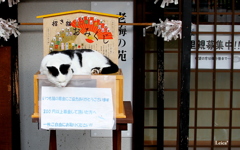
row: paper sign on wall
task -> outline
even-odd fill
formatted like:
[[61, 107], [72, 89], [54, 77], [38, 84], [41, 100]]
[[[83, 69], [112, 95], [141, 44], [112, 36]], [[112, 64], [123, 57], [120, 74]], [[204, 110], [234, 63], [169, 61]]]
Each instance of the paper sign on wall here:
[[[133, 69], [133, 26], [120, 25], [118, 28], [119, 33], [118, 38], [118, 54], [119, 68], [121, 68], [123, 72], [124, 76], [124, 101], [131, 101], [132, 99], [132, 91]], [[121, 15], [124, 17], [120, 18], [119, 19], [119, 23], [132, 23], [133, 21], [133, 2], [131, 1], [92, 1], [91, 4], [91, 11], [101, 12], [106, 13]], [[91, 131], [91, 136], [96, 137], [111, 137], [113, 132], [109, 131], [102, 131], [96, 130], [98, 131]], [[131, 129], [131, 124], [128, 124], [128, 130], [124, 131], [122, 131], [122, 137], [131, 137], [131, 133], [132, 133]], [[110, 7], [105, 7], [107, 6], [112, 6]]]
[[[199, 34], [198, 38], [198, 42], [196, 36], [197, 35], [192, 35], [191, 40], [192, 45], [191, 50], [193, 52], [197, 50], [200, 52], [196, 58], [196, 53], [192, 53], [191, 56], [191, 68], [196, 68], [196, 60], [197, 62], [198, 60], [198, 65], [197, 67], [200, 69], [213, 69], [214, 67], [214, 61], [216, 61], [216, 69], [240, 69], [240, 55], [238, 54], [234, 54], [232, 59], [232, 57], [231, 53], [236, 51], [240, 51], [240, 39], [239, 35], [233, 35], [234, 37], [234, 41], [232, 41], [232, 35], [230, 34], [217, 34], [216, 38], [215, 40], [214, 35], [209, 33], [210, 34]], [[232, 26], [228, 25], [217, 25], [216, 27], [216, 31], [219, 32], [231, 32], [232, 30]], [[212, 25], [199, 25], [199, 31], [202, 32], [213, 32], [214, 30], [214, 26]], [[235, 25], [234, 27], [234, 31], [238, 31], [240, 30], [240, 26], [239, 25]], [[193, 29], [193, 31], [196, 31], [196, 27], [194, 24]], [[214, 49], [217, 51], [216, 55], [214, 55]], [[196, 48], [198, 44], [198, 49], [196, 49]], [[233, 61], [233, 67], [231, 63]], [[232, 47], [234, 48], [232, 51]]]
[[112, 98], [112, 93], [111, 88], [92, 88], [70, 87], [66, 87], [62, 88], [54, 87], [43, 86], [42, 91], [40, 104], [41, 122], [41, 128], [49, 130], [50, 129], [84, 129], [82, 130], [89, 129], [114, 129], [115, 127], [114, 112]]

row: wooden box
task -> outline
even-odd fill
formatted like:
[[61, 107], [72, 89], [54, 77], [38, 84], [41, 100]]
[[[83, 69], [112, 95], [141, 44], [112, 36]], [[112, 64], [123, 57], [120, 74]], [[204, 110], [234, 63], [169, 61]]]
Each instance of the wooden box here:
[[[37, 18], [43, 18], [43, 56], [47, 55], [51, 51], [71, 50], [78, 49], [93, 49], [98, 51], [104, 55], [108, 57], [116, 64], [118, 64], [118, 18], [123, 16], [90, 11], [82, 10], [74, 10], [76, 11], [71, 11], [52, 14], [37, 16]], [[109, 74], [109, 76], [115, 76], [116, 82], [115, 87], [111, 87], [115, 91], [113, 95], [113, 100], [115, 104], [116, 112], [116, 118], [126, 118], [126, 117], [123, 105], [123, 76], [121, 70], [114, 74]], [[39, 83], [43, 80], [47, 80], [46, 75], [40, 75], [39, 72], [34, 75], [34, 112], [32, 116], [32, 119], [37, 121], [39, 117], [39, 97], [40, 89], [41, 85]], [[101, 80], [97, 80], [97, 87], [99, 88], [108, 86], [108, 84], [102, 83], [101, 84]], [[84, 76], [75, 75], [72, 80], [76, 80]], [[96, 78], [99, 76], [107, 76], [105, 75], [91, 75], [90, 78]]]
[[[96, 79], [97, 81], [96, 87], [99, 88], [112, 88], [113, 94], [113, 101], [115, 106], [116, 118], [126, 118], [125, 112], [123, 104], [123, 76], [121, 70], [119, 70], [119, 72], [113, 74], [103, 75], [88, 75], [90, 76], [74, 75], [73, 77], [69, 83], [68, 86], [72, 80], [89, 79]], [[42, 85], [40, 85], [40, 82], [45, 80], [50, 83], [45, 75], [41, 75], [38, 71], [34, 76], [33, 82], [34, 90], [34, 112], [32, 116], [33, 122], [37, 121], [39, 117], [39, 102], [40, 90]], [[110, 83], [112, 82], [107, 83], [100, 79], [100, 77], [107, 78], [108, 76], [115, 77], [112, 79], [116, 80], [114, 84]], [[54, 86], [53, 84], [49, 86]]]

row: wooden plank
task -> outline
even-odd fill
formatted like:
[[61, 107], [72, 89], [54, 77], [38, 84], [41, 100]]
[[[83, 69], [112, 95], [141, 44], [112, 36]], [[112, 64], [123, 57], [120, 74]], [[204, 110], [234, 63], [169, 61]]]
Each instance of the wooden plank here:
[[178, 137], [178, 146], [179, 150], [186, 150], [188, 149], [189, 131], [189, 112], [190, 92], [190, 64], [191, 44], [191, 9], [188, 9], [192, 7], [192, 2], [188, 0], [183, 0], [182, 3], [182, 32], [183, 36], [182, 40], [181, 61], [181, 81], [180, 86], [181, 86], [179, 107], [180, 107]]
[[[116, 73], [110, 74], [108, 75], [111, 76], [115, 76], [116, 78], [116, 88], [112, 82], [107, 83], [99, 78], [98, 77], [102, 75], [92, 75], [91, 77], [92, 79], [96, 79], [98, 84], [97, 87], [100, 88], [107, 88], [111, 87], [115, 92], [113, 92], [113, 97], [114, 97], [113, 101], [115, 102], [116, 112], [116, 118], [126, 118], [123, 102], [123, 81], [124, 77], [123, 77], [121, 69]], [[39, 82], [38, 76], [42, 76], [42, 78], [46, 75], [39, 75], [40, 72], [37, 72], [33, 77], [34, 96], [34, 111], [31, 117], [32, 117], [32, 122], [38, 122], [39, 118], [39, 107], [38, 103], [39, 97]], [[83, 77], [81, 76], [77, 76], [76, 74], [73, 78], [77, 79]]]
[[[153, 24], [151, 23], [119, 23], [119, 25], [126, 25], [139, 26], [150, 26]], [[32, 23], [28, 22], [30, 23], [19, 23], [19, 25], [43, 25], [43, 23]], [[224, 31], [224, 33], [225, 33], [225, 32]]]
[[62, 15], [58, 15], [49, 17], [43, 19], [43, 56], [47, 55], [49, 52], [54, 51], [70, 50], [81, 49], [93, 49], [101, 53], [109, 58], [116, 64], [118, 64], [118, 18], [114, 18], [112, 17], [94, 14], [92, 13], [79, 12], [77, 13], [71, 13]]
[[130, 101], [124, 101], [123, 104], [124, 102], [125, 115], [126, 113], [126, 118], [118, 118], [116, 119], [118, 124], [121, 123], [133, 123], [133, 115], [131, 103]]
[[49, 150], [57, 150], [57, 143], [56, 130], [50, 130], [50, 134], [49, 145]]
[[0, 149], [5, 150], [11, 150], [12, 148], [12, 109], [11, 90], [11, 48], [9, 47], [0, 47], [0, 72], [0, 92], [1, 90], [0, 99], [0, 127], [1, 125], [0, 132]]
[[80, 13], [87, 13], [95, 15], [100, 15], [104, 16], [113, 17], [119, 18], [123, 17], [123, 16], [111, 14], [98, 12], [91, 11], [85, 10], [75, 10], [71, 11], [63, 12], [58, 13], [50, 14], [38, 16], [35, 18], [44, 18], [58, 16], [69, 14]]

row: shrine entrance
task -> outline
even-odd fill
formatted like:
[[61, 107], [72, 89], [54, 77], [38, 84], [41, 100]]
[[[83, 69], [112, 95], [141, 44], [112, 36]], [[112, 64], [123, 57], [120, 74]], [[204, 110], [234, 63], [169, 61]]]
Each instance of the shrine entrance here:
[[[183, 26], [182, 39], [166, 41], [162, 38], [154, 35], [154, 29], [150, 29], [146, 30], [146, 37], [143, 36], [143, 27], [135, 27], [134, 72], [134, 85], [133, 106], [134, 114], [133, 137], [133, 146], [134, 150], [158, 150], [162, 149], [167, 150], [185, 149], [196, 150], [228, 150], [239, 149], [240, 134], [240, 125], [238, 117], [240, 116], [239, 93], [240, 89], [239, 84], [239, 66], [238, 62], [239, 48], [239, 23], [240, 1], [198, 0], [189, 1], [179, 0], [178, 5], [170, 4], [164, 8], [160, 7], [162, 1], [157, 2], [146, 0], [148, 1], [135, 1], [135, 22], [160, 23], [159, 19], [163, 20], [179, 20], [183, 21]], [[186, 40], [185, 37], [190, 35], [185, 28], [184, 23], [192, 23], [191, 39]]]

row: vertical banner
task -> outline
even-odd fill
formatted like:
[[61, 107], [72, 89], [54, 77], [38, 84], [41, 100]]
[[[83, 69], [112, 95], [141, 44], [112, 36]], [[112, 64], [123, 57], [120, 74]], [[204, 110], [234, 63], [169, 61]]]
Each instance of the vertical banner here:
[[[133, 67], [132, 69], [133, 63], [133, 26], [120, 25], [119, 28], [118, 50], [118, 57], [119, 67], [122, 69], [124, 77], [124, 100], [129, 101], [132, 99], [132, 74]], [[133, 2], [129, 1], [119, 2], [101, 2], [97, 1], [95, 2], [91, 2], [91, 11], [113, 14], [125, 16], [123, 18], [119, 18], [119, 23], [132, 23], [133, 21]]]
[[[118, 49], [118, 60], [119, 68], [121, 68], [123, 72], [124, 78], [124, 100], [127, 101], [131, 101], [132, 99], [132, 81], [133, 71], [132, 73], [133, 67], [133, 26], [119, 25], [118, 30], [119, 28]], [[91, 11], [93, 11], [112, 14], [124, 16], [121, 18], [119, 18], [119, 23], [132, 23], [133, 21], [133, 2], [131, 1], [117, 1], [113, 2], [107, 1], [103, 2], [97, 1], [92, 1], [91, 4]], [[131, 136], [130, 132], [123, 132], [123, 137], [127, 137]], [[101, 136], [105, 136], [107, 134], [101, 133], [100, 132]], [[94, 133], [93, 136], [99, 136]], [[109, 135], [108, 133], [107, 136]]]

